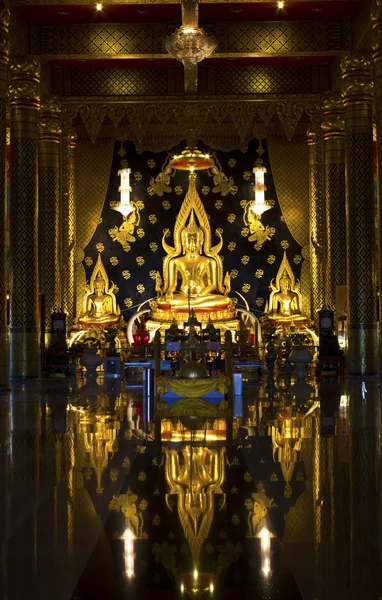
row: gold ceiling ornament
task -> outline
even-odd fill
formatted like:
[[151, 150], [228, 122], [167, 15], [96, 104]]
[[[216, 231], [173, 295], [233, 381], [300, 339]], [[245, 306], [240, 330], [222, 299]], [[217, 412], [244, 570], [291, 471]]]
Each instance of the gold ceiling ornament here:
[[217, 42], [215, 38], [207, 34], [203, 29], [198, 26], [198, 0], [182, 0], [182, 25], [165, 39], [166, 51], [182, 63], [185, 69], [191, 69], [203, 60], [211, 55], [216, 48]]
[[223, 494], [223, 500], [219, 509], [222, 510], [225, 505], [225, 495], [222, 490], [222, 486], [225, 480], [225, 448], [214, 449], [210, 448], [185, 446], [181, 451], [164, 448], [165, 458], [165, 476], [170, 489], [166, 497], [166, 502], [171, 511], [170, 501], [170, 495], [174, 494], [178, 496], [178, 515], [192, 555], [194, 569], [198, 568], [200, 560], [200, 553], [203, 545], [208, 536], [214, 516], [214, 494]]
[[203, 29], [198, 26], [198, 6], [199, 0], [182, 0], [182, 25], [165, 39], [165, 47], [168, 53], [173, 56], [184, 65], [185, 73], [185, 89], [186, 93], [196, 93], [198, 86], [198, 79], [197, 64], [212, 54], [216, 48], [217, 42], [215, 38], [207, 34]]

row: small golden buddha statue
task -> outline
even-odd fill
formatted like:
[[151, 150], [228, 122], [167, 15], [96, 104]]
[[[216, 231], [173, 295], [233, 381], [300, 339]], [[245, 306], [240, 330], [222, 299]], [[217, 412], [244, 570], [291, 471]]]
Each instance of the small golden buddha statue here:
[[114, 323], [120, 319], [120, 310], [116, 303], [116, 298], [114, 293], [115, 287], [113, 283], [109, 288], [109, 281], [103, 264], [99, 253], [98, 258], [89, 283], [86, 288], [86, 293], [84, 299], [84, 305], [83, 314], [79, 319], [80, 324], [107, 324]]
[[[222, 239], [221, 232], [216, 232], [220, 239], [216, 247], [211, 247], [211, 234], [208, 219], [196, 189], [194, 175], [190, 174], [190, 186], [178, 217], [174, 230], [174, 236], [175, 248], [171, 247], [165, 242], [166, 232], [161, 243], [167, 254], [164, 261], [163, 272], [163, 279], [158, 275], [156, 290], [161, 295], [157, 304], [166, 304], [172, 307], [183, 307], [187, 309], [189, 304], [193, 308], [201, 307], [205, 308], [220, 307], [224, 308], [232, 302], [227, 295], [230, 290], [230, 282], [228, 272], [223, 280], [222, 260], [218, 253], [222, 246]], [[199, 221], [199, 226], [196, 221], [196, 213]]]
[[287, 322], [307, 320], [302, 314], [302, 298], [299, 283], [295, 281], [293, 272], [286, 256], [286, 252], [284, 252], [284, 256], [277, 275], [275, 284], [272, 279], [270, 287], [271, 291], [269, 302], [269, 308], [266, 309], [267, 316], [271, 319]]

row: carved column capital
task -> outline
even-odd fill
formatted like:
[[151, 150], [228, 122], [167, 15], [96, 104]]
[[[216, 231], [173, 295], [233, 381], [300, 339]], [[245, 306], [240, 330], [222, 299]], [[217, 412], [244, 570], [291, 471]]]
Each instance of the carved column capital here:
[[324, 94], [322, 104], [322, 122], [321, 126], [324, 133], [324, 140], [335, 139], [343, 139], [344, 135], [344, 109], [341, 95], [338, 93], [333, 93], [329, 92]]
[[61, 112], [61, 105], [58, 96], [47, 96], [42, 99], [39, 117], [39, 135], [40, 139], [44, 139], [58, 143], [60, 140], [60, 134], [62, 133]]
[[343, 58], [341, 62], [342, 80], [343, 78], [342, 95], [345, 106], [351, 104], [373, 104], [373, 98], [372, 65], [370, 56], [366, 54], [347, 53]]
[[321, 133], [321, 128], [319, 123], [313, 123], [308, 127], [307, 132], [307, 139], [308, 145], [313, 145], [319, 142]]
[[40, 93], [40, 62], [34, 57], [17, 57], [10, 60], [10, 80], [9, 93], [11, 106], [26, 102], [39, 109]]

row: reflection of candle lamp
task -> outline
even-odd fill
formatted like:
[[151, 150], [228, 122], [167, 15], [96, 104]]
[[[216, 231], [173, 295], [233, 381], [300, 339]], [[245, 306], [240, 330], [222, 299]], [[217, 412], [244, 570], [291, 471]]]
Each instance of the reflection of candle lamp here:
[[259, 533], [260, 540], [261, 544], [261, 573], [265, 576], [263, 577], [268, 577], [271, 571], [271, 558], [270, 554], [271, 548], [271, 534], [267, 528], [263, 527]]
[[123, 534], [124, 548], [125, 570], [126, 576], [130, 579], [134, 577], [134, 535], [131, 529], [127, 528]]

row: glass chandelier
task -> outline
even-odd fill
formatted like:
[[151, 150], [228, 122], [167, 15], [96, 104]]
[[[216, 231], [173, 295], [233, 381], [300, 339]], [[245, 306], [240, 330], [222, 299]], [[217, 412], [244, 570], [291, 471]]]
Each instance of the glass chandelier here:
[[265, 185], [264, 178], [267, 169], [263, 166], [263, 162], [261, 158], [258, 158], [255, 163], [255, 168], [254, 166], [253, 172], [255, 175], [255, 184], [253, 187], [255, 194], [255, 199], [251, 206], [251, 210], [260, 217], [265, 211], [269, 210], [272, 206], [265, 198], [265, 192], [267, 189]]
[[131, 169], [124, 165], [122, 169], [117, 172], [120, 177], [120, 185], [118, 190], [120, 193], [120, 203], [116, 208], [125, 218], [134, 210], [134, 206], [130, 199], [130, 193], [132, 190], [130, 184], [130, 177]]
[[166, 51], [182, 63], [185, 69], [190, 69], [209, 56], [214, 52], [217, 44], [215, 38], [207, 34], [203, 29], [196, 26], [181, 26], [172, 34], [166, 38], [165, 43]]

